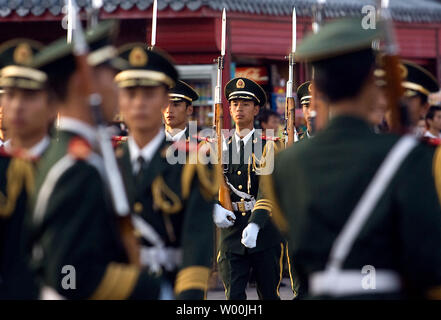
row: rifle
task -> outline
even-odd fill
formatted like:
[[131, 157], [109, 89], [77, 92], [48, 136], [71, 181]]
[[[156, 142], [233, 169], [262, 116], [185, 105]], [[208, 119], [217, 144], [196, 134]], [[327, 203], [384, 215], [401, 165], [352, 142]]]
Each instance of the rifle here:
[[403, 134], [406, 130], [404, 122], [406, 114], [406, 109], [400, 102], [404, 92], [401, 82], [400, 59], [398, 55], [398, 46], [395, 35], [392, 18], [389, 8], [389, 0], [380, 0], [380, 17], [385, 30], [384, 47], [384, 62], [386, 86], [386, 93], [388, 108], [391, 113], [391, 122], [389, 126], [392, 132], [399, 134]]
[[75, 56], [76, 64], [81, 76], [84, 93], [88, 98], [89, 107], [96, 126], [100, 150], [103, 157], [104, 167], [108, 182], [110, 194], [115, 211], [119, 219], [119, 226], [123, 244], [125, 248], [130, 263], [139, 266], [140, 262], [139, 245], [137, 240], [134, 235], [134, 229], [130, 214], [130, 208], [123, 182], [120, 172], [118, 168], [114, 152], [111, 142], [101, 110], [101, 96], [97, 92], [93, 82], [93, 71], [87, 62], [87, 58], [89, 50], [82, 27], [79, 15], [79, 10], [75, 0], [69, 0], [71, 10], [70, 17], [75, 18], [75, 28], [73, 28], [73, 52]]
[[[326, 106], [322, 104], [317, 104], [316, 90], [314, 89], [314, 85], [315, 71], [312, 67], [312, 84], [310, 104], [309, 106], [310, 112], [310, 116], [311, 128], [312, 134], [324, 127], [328, 120], [329, 114], [328, 110]], [[314, 10], [312, 27], [313, 33], [317, 34], [319, 31], [323, 23], [323, 8], [327, 0], [318, 0], [317, 5], [314, 5], [313, 12]]]
[[289, 61], [289, 79], [287, 83], [286, 93], [285, 114], [285, 136], [286, 134], [285, 146], [291, 146], [295, 140], [295, 100], [293, 96], [294, 76], [295, 55], [296, 47], [296, 10], [294, 6], [292, 17], [292, 49], [288, 57]]
[[[224, 7], [222, 17], [222, 31], [221, 54], [216, 60], [218, 66], [217, 75], [217, 81], [215, 89], [215, 108], [214, 129], [216, 133], [217, 141], [217, 153], [218, 163], [217, 167], [220, 171], [220, 175], [223, 177], [222, 153], [223, 149], [222, 146], [223, 138], [222, 140], [223, 114], [222, 91], [222, 74], [224, 67], [224, 59], [226, 51], [226, 10]], [[222, 206], [228, 210], [233, 211], [230, 195], [230, 190], [226, 184], [225, 180], [226, 179], [222, 178], [220, 183], [219, 194], [219, 201]]]

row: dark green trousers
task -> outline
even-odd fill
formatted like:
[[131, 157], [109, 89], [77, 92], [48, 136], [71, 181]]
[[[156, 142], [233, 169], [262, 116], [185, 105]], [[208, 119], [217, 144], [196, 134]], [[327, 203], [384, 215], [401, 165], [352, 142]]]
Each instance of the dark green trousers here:
[[284, 246], [281, 242], [280, 245], [254, 253], [246, 253], [242, 255], [229, 252], [220, 252], [218, 256], [218, 264], [221, 277], [225, 287], [225, 292], [227, 300], [246, 300], [246, 287], [252, 271], [255, 276], [257, 292], [260, 300], [279, 300], [279, 287], [282, 279]]

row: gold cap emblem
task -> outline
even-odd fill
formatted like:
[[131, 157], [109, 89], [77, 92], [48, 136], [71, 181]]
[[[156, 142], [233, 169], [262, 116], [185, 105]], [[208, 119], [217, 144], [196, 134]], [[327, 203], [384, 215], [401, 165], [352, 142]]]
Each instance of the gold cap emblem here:
[[129, 62], [132, 66], [137, 67], [141, 67], [146, 65], [148, 61], [148, 58], [146, 52], [140, 47], [137, 47], [133, 48], [129, 55]]
[[13, 55], [13, 59], [16, 64], [30, 64], [32, 61], [33, 56], [31, 47], [26, 43], [22, 43], [18, 45], [14, 51]]
[[244, 88], [245, 86], [245, 82], [241, 79], [239, 79], [236, 84], [236, 87], [240, 89]]

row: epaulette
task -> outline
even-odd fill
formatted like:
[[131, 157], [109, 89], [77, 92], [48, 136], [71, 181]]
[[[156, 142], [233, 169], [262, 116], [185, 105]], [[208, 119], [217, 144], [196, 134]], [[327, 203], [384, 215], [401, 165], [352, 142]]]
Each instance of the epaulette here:
[[421, 137], [420, 140], [422, 143], [430, 146], [437, 147], [441, 145], [441, 139], [437, 138], [425, 137]]
[[88, 158], [92, 152], [92, 149], [88, 141], [82, 138], [77, 136], [78, 137], [74, 137], [69, 141], [68, 148], [68, 154], [69, 154], [74, 158], [78, 160], [84, 160]]

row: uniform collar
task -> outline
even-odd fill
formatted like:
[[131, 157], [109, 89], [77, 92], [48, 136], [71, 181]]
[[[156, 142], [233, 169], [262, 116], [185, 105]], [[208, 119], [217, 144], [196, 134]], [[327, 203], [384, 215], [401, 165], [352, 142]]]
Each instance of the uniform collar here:
[[253, 135], [255, 131], [255, 128], [253, 128], [246, 136], [241, 139], [239, 135], [235, 131], [235, 138], [237, 151], [239, 152], [240, 148], [240, 141], [242, 140], [244, 143], [245, 146], [249, 140], [250, 140]]
[[47, 135], [31, 148], [28, 150], [28, 154], [32, 157], [37, 158], [41, 156], [48, 147], [50, 143], [50, 139], [48, 135]]
[[161, 129], [157, 134], [148, 144], [141, 148], [137, 144], [132, 136], [129, 136], [128, 141], [128, 147], [130, 156], [130, 160], [132, 165], [133, 170], [135, 173], [139, 171], [139, 167], [138, 158], [141, 156], [147, 164], [150, 162], [158, 149], [161, 145], [165, 137], [164, 131]]
[[441, 134], [437, 136], [433, 135], [430, 131], [426, 131], [424, 134], [424, 137], [427, 137], [435, 139], [439, 139], [441, 138]]
[[90, 125], [80, 120], [74, 118], [68, 117], [60, 117], [59, 122], [59, 130], [71, 132], [82, 137], [86, 139], [93, 148], [97, 146], [98, 142], [97, 133], [96, 129]]
[[165, 132], [166, 139], [167, 141], [171, 141], [175, 142], [180, 140], [185, 134], [187, 130], [187, 127], [182, 130], [181, 130], [173, 136], [170, 132], [166, 131]]

